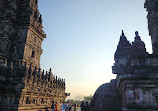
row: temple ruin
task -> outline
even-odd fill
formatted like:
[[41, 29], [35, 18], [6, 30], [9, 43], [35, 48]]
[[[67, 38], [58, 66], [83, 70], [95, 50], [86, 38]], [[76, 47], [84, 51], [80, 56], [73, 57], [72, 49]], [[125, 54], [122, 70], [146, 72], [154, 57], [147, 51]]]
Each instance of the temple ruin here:
[[41, 48], [42, 42], [46, 35], [43, 30], [42, 21], [42, 17], [38, 9], [38, 0], [0, 0], [0, 110], [3, 111], [44, 111], [47, 109], [49, 110], [53, 100], [54, 101], [57, 102], [59, 110], [61, 104], [65, 99], [67, 95], [65, 92], [65, 80], [54, 75], [50, 67], [50, 71], [45, 71], [40, 68], [40, 57], [43, 51]]
[[119, 43], [117, 47], [117, 49], [114, 55], [114, 58], [115, 62], [113, 67], [112, 65], [112, 69], [113, 73], [117, 75], [116, 79], [112, 80], [111, 81], [110, 83], [106, 83], [100, 86], [95, 93], [91, 103], [90, 106], [90, 110], [88, 111], [158, 111], [158, 0], [146, 0], [144, 5], [148, 12], [147, 18], [148, 20], [148, 24], [149, 34], [151, 37], [153, 52], [152, 54], [149, 54], [146, 50], [144, 42], [142, 40], [137, 30], [135, 33], [134, 41], [131, 44], [128, 40], [123, 31], [122, 32]]

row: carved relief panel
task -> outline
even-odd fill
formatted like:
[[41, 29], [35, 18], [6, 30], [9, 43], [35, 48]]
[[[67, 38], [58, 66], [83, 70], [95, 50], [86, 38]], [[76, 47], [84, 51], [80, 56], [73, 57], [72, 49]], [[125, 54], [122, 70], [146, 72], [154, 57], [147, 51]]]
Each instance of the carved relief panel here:
[[36, 65], [34, 66], [39, 66], [40, 64], [40, 58], [42, 49], [38, 46], [41, 46], [41, 42], [39, 36], [36, 32], [32, 31], [32, 29], [31, 29], [28, 31], [26, 45], [24, 55], [25, 60], [26, 58], [26, 62], [31, 63]]
[[158, 99], [157, 99], [158, 97], [156, 93], [155, 92], [157, 91], [149, 89], [135, 88], [137, 89], [128, 89], [125, 93], [126, 100], [126, 104], [138, 104], [136, 105], [146, 104], [146, 106], [150, 106], [157, 105], [158, 103]]
[[28, 31], [27, 42], [28, 42], [32, 45], [36, 47], [36, 48], [40, 48], [37, 50], [41, 50], [41, 46], [42, 42], [41, 38], [39, 37], [40, 35], [36, 33], [31, 30]]

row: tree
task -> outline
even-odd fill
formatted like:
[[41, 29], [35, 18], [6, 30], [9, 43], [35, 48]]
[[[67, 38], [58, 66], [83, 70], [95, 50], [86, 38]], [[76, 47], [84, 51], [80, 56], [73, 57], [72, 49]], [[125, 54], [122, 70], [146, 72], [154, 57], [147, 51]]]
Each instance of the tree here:
[[65, 100], [65, 104], [67, 101], [73, 105], [75, 103], [78, 105], [82, 104], [81, 103], [81, 101], [77, 100], [70, 99], [66, 101]]
[[88, 103], [90, 103], [93, 97], [94, 96], [90, 95], [88, 96], [84, 96], [84, 102], [88, 101]]
[[68, 99], [70, 100], [66, 100], [70, 103], [73, 104], [74, 102], [74, 100], [72, 99]]

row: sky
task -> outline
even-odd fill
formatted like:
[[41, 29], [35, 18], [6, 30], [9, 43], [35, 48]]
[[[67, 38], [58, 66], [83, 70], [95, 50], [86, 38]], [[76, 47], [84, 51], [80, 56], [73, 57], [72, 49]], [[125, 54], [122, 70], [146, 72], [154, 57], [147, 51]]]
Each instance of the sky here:
[[145, 0], [39, 0], [39, 10], [42, 15], [43, 20], [43, 24], [44, 30], [47, 36], [44, 40], [42, 45], [43, 53], [41, 57], [41, 68], [47, 70], [51, 67], [53, 74], [65, 79], [66, 79], [66, 92], [70, 93], [70, 96], [66, 99], [73, 99], [77, 100], [84, 96], [93, 95], [98, 87], [103, 84], [109, 82], [117, 76], [112, 73], [112, 68], [114, 61], [114, 54], [116, 50], [119, 40], [121, 34], [121, 30], [124, 30], [125, 35], [131, 43], [134, 39], [135, 35], [135, 31], [138, 31], [141, 38], [146, 44], [146, 48], [149, 53], [152, 53], [151, 40], [148, 32], [147, 19], [146, 20], [147, 13], [144, 4]]

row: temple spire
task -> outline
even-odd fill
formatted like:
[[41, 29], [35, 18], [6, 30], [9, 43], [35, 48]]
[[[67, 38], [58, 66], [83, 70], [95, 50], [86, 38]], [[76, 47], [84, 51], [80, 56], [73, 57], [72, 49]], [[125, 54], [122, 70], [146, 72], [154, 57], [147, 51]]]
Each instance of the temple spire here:
[[135, 41], [133, 42], [137, 42], [141, 41], [141, 39], [137, 30], [135, 33]]
[[132, 41], [132, 46], [131, 50], [132, 54], [131, 52], [132, 57], [137, 57], [142, 56], [140, 57], [146, 56], [147, 53], [146, 50], [144, 42], [142, 41], [139, 35], [138, 31], [136, 31], [135, 34], [135, 39], [133, 43]]
[[122, 29], [122, 36], [124, 36], [124, 31]]
[[130, 48], [131, 48], [131, 44], [130, 43], [127, 39], [125, 35], [123, 29], [122, 31], [122, 35], [120, 37], [119, 44], [118, 42], [116, 53], [115, 51], [115, 56], [114, 57], [116, 61], [120, 58], [128, 56]]
[[119, 48], [122, 47], [130, 47], [131, 46], [125, 35], [123, 29], [122, 32], [122, 36], [121, 34], [118, 46]]
[[139, 34], [137, 30], [135, 33], [136, 38], [138, 35], [139, 37]]

